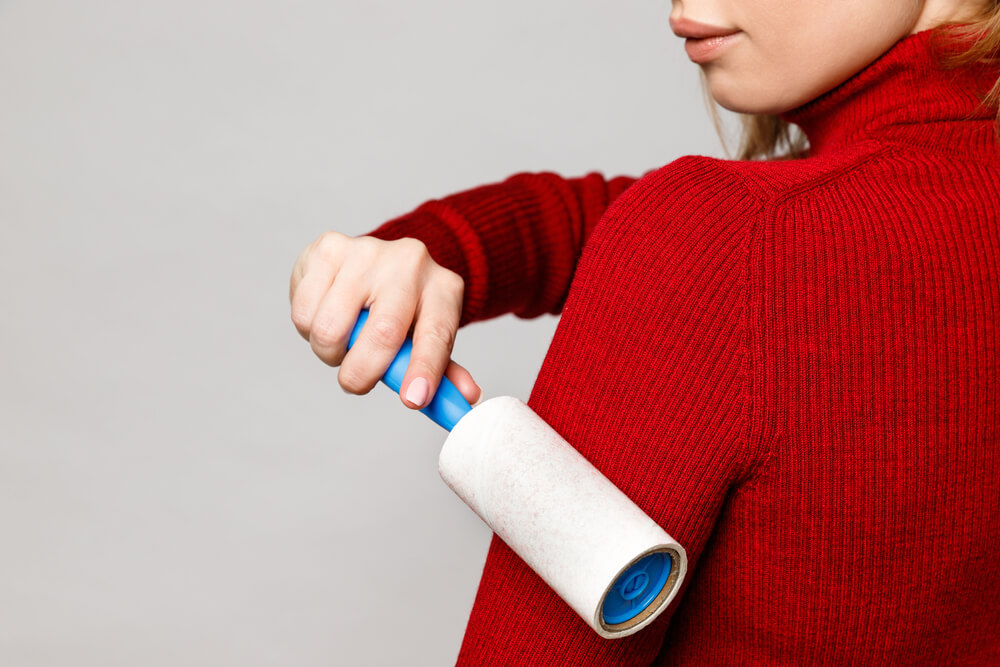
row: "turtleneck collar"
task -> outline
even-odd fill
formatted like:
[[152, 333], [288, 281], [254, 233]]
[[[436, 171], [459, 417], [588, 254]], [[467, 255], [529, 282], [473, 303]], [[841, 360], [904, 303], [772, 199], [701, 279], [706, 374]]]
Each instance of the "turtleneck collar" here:
[[949, 50], [947, 38], [937, 27], [904, 36], [873, 62], [834, 88], [798, 107], [779, 114], [783, 120], [798, 125], [808, 137], [811, 146], [808, 156], [815, 156], [861, 140], [876, 138], [889, 138], [926, 147], [932, 144], [959, 152], [984, 152], [989, 155], [998, 155], [997, 141], [993, 129], [997, 108], [984, 105], [977, 108], [983, 96], [1000, 76], [1000, 66], [980, 63], [949, 70], [942, 69], [937, 63], [936, 53]]

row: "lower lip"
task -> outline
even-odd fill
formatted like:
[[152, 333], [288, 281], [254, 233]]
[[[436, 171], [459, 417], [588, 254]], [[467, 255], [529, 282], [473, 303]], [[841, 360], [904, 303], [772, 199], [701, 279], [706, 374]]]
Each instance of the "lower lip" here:
[[689, 38], [685, 39], [685, 50], [691, 60], [696, 63], [706, 62], [720, 55], [725, 48], [739, 37], [742, 32], [737, 32], [726, 36], [702, 38], [701, 39]]

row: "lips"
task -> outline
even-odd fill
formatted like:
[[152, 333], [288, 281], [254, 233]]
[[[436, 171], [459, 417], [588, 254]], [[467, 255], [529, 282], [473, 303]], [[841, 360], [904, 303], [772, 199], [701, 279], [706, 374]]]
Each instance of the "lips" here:
[[713, 37], [719, 37], [734, 34], [741, 31], [739, 29], [716, 26], [702, 23], [686, 18], [677, 18], [669, 17], [669, 23], [674, 34], [679, 37], [699, 39]]

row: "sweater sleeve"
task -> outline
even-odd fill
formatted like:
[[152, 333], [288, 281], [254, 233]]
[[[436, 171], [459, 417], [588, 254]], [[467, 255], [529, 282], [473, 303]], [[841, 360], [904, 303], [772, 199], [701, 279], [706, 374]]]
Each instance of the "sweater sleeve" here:
[[502, 182], [484, 185], [423, 203], [413, 211], [388, 221], [365, 235], [387, 240], [412, 237], [424, 242], [435, 261], [461, 275], [466, 282], [460, 326], [512, 312], [521, 318], [560, 313], [583, 247], [596, 224], [610, 204], [638, 179], [630, 176], [607, 178], [597, 171], [575, 178], [566, 178], [551, 172], [529, 173], [516, 173]]
[[[753, 476], [769, 447], [755, 351], [761, 342], [756, 328], [763, 204], [720, 160], [688, 155], [671, 163], [629, 190], [609, 210], [582, 254], [573, 288], [527, 404], [686, 549], [689, 565], [685, 581], [671, 605], [653, 623], [630, 637], [603, 640], [495, 534], [492, 539], [458, 659], [458, 665], [654, 665], [677, 615], [683, 614], [690, 589], [697, 588], [700, 561], [713, 545], [710, 539], [727, 496]], [[686, 619], [680, 626], [698, 624], [699, 619]]]

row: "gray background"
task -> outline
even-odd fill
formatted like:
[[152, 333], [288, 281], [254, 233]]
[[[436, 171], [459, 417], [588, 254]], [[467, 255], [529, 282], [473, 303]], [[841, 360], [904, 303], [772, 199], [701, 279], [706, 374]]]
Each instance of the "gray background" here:
[[[424, 201], [524, 171], [637, 175], [687, 154], [724, 156], [702, 101], [697, 69], [668, 28], [669, 2], [600, 0], [254, 1], [211, 0], [54, 2], [0, 1], [0, 665], [437, 665], [454, 663], [489, 542], [490, 530], [439, 480], [435, 457], [446, 433], [381, 384], [364, 397], [348, 395], [295, 331], [288, 314], [288, 275], [299, 250], [327, 228], [358, 235]], [[526, 400], [557, 321], [553, 316], [528, 321], [510, 315], [462, 329], [453, 354], [492, 396], [508, 393]]]

